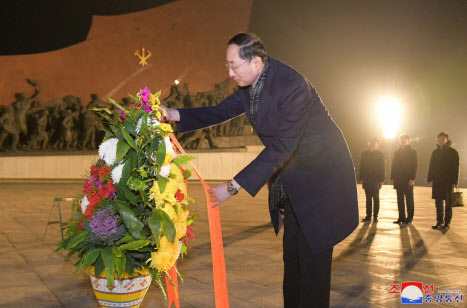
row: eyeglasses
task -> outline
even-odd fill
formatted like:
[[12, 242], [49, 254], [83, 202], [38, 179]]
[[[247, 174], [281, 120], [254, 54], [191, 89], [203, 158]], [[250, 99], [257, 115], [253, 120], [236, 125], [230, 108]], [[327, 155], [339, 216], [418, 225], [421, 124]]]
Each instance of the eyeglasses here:
[[230, 69], [235, 72], [239, 67], [248, 62], [249, 61], [246, 61], [241, 64], [237, 66], [232, 66], [228, 64], [230, 63], [226, 62], [224, 63], [227, 69], [230, 70]]

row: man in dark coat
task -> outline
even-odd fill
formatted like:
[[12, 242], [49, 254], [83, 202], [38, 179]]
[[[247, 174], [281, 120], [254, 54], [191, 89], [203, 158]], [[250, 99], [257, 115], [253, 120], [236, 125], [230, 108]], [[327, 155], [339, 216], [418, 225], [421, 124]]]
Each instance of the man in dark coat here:
[[[417, 154], [415, 150], [410, 147], [410, 137], [407, 135], [400, 135], [400, 148], [395, 152], [392, 165], [391, 178], [397, 193], [397, 198], [399, 217], [394, 223], [411, 223], [414, 216], [414, 202], [413, 189], [415, 182], [417, 167]], [[407, 217], [405, 211], [405, 202], [407, 207]]]
[[287, 65], [267, 55], [259, 38], [253, 34], [240, 33], [229, 40], [226, 66], [230, 75], [241, 88], [216, 106], [173, 110], [167, 110], [167, 119], [178, 121], [179, 132], [191, 131], [218, 124], [246, 113], [251, 123], [265, 148], [257, 157], [230, 181], [213, 187], [210, 192], [211, 200], [219, 205], [243, 188], [254, 197], [265, 184], [269, 182], [269, 208], [276, 235], [282, 225], [281, 213], [284, 213], [284, 307], [329, 307], [331, 265], [333, 246], [347, 237], [358, 225], [358, 209], [356, 183], [353, 163], [345, 140], [341, 131], [331, 118], [316, 91], [305, 77]]
[[[428, 182], [432, 184], [432, 198], [435, 199], [437, 219], [437, 224], [431, 227], [434, 229], [445, 228], [445, 229], [449, 228], [452, 217], [452, 208], [451, 201], [453, 188], [457, 187], [459, 174], [459, 155], [457, 151], [450, 146], [451, 142], [447, 133], [441, 132], [437, 138], [437, 149], [434, 150], [431, 156], [428, 175]], [[443, 203], [444, 199], [446, 204], [445, 214], [443, 210]]]
[[362, 183], [362, 186], [365, 191], [366, 197], [366, 217], [361, 221], [370, 223], [372, 215], [372, 207], [374, 207], [373, 216], [374, 222], [378, 222], [378, 216], [380, 204], [379, 191], [384, 183], [385, 175], [385, 163], [384, 154], [378, 150], [379, 144], [379, 140], [376, 138], [372, 138], [369, 143], [369, 149], [362, 153], [360, 165], [359, 179]]

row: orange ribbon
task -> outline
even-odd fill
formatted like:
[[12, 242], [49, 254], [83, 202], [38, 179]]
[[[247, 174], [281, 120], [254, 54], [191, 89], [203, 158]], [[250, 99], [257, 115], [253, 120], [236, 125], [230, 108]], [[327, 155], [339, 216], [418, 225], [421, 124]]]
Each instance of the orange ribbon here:
[[166, 276], [167, 298], [168, 296], [168, 306], [169, 308], [174, 304], [176, 308], [180, 308], [179, 302], [178, 291], [178, 277], [176, 269], [176, 261], [174, 265], [168, 272], [173, 283], [173, 286], [170, 282], [170, 278]]
[[[202, 184], [205, 191], [207, 202], [207, 208], [209, 225], [211, 242], [213, 272], [213, 276], [215, 299], [216, 308], [228, 308], [229, 306], [228, 293], [226, 277], [226, 273], [224, 253], [220, 220], [219, 207], [213, 208], [214, 203], [210, 201], [209, 193], [208, 192], [211, 188], [204, 180], [194, 165], [190, 162], [191, 166]], [[186, 153], [181, 146], [173, 134], [169, 134], [173, 143], [184, 156]], [[170, 308], [170, 301], [169, 306]]]

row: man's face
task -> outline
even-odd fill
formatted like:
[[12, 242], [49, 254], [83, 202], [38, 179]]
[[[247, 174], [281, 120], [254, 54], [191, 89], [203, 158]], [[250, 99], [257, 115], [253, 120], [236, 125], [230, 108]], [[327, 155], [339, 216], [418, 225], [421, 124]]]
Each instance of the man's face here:
[[441, 136], [437, 138], [437, 144], [441, 147], [442, 147], [448, 142], [448, 138], [444, 136]]
[[256, 82], [261, 72], [261, 68], [262, 62], [259, 57], [254, 58], [250, 61], [240, 58], [239, 54], [240, 46], [233, 44], [228, 46], [226, 54], [226, 59], [229, 66], [229, 76], [241, 87], [249, 86]]
[[373, 141], [369, 143], [369, 149], [372, 151], [374, 151], [378, 149], [379, 144], [376, 142]]
[[409, 139], [405, 137], [401, 137], [400, 140], [400, 145], [404, 147], [404, 146], [408, 145], [410, 141]]

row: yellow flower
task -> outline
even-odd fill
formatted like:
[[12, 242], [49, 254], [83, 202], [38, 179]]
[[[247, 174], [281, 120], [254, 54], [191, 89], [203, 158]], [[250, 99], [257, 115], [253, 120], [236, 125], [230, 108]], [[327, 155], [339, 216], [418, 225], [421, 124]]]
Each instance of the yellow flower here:
[[176, 238], [179, 239], [180, 239], [186, 235], [187, 223], [187, 218], [189, 214], [189, 212], [188, 210], [184, 210], [180, 208], [178, 212], [178, 214], [177, 218], [174, 222], [176, 230]]
[[157, 104], [156, 103], [156, 98], [154, 94], [150, 94], [150, 96], [148, 100], [148, 102], [152, 104], [153, 105]]
[[151, 108], [151, 110], [156, 111], [160, 108], [156, 105], [152, 105]]
[[159, 127], [162, 131], [168, 135], [173, 132], [173, 130], [170, 124], [165, 123], [161, 123], [159, 126]]
[[166, 156], [163, 164], [164, 165], [172, 161], [174, 156], [174, 154], [169, 152], [166, 152]]
[[[181, 193], [183, 193], [186, 197], [187, 193], [187, 189], [185, 183], [183, 179], [183, 175], [180, 169], [174, 164], [170, 164], [170, 174], [175, 178], [170, 178], [167, 184], [163, 193], [160, 192], [159, 186], [156, 180], [150, 190], [149, 199], [155, 201], [156, 205], [162, 205], [167, 203], [173, 206], [178, 202], [175, 196], [176, 192], [180, 189]], [[186, 200], [182, 202], [186, 204]]]
[[[157, 119], [160, 121], [162, 119], [161, 114], [161, 112], [159, 111], [157, 111], [156, 114]], [[155, 107], [157, 107], [158, 110], [160, 107], [156, 105], [152, 106]]]
[[157, 251], [151, 253], [151, 257], [148, 261], [151, 267], [156, 269], [159, 271], [165, 272], [169, 270], [173, 266], [175, 262], [178, 258], [180, 250], [180, 245], [178, 241], [175, 241], [173, 244], [167, 241], [168, 240], [164, 237], [160, 239], [160, 244]]
[[155, 101], [159, 106], [161, 104], [160, 100], [157, 96], [155, 99]]
[[162, 113], [164, 117], [167, 116], [167, 113], [165, 109], [162, 109]]

